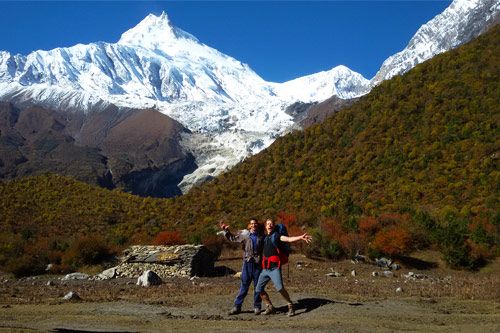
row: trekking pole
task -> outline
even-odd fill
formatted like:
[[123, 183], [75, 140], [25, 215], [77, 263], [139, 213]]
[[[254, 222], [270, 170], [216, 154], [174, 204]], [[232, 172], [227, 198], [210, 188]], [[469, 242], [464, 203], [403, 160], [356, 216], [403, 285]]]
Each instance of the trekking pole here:
[[292, 282], [290, 280], [290, 263], [288, 263], [287, 268], [287, 278], [288, 282]]

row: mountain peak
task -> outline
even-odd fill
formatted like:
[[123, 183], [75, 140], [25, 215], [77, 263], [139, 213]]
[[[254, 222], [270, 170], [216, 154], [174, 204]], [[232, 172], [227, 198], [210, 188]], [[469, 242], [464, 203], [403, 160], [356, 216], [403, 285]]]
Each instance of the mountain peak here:
[[181, 39], [188, 40], [198, 41], [194, 36], [174, 26], [171, 22], [166, 12], [164, 11], [158, 16], [151, 14], [147, 15], [144, 19], [131, 29], [123, 33], [118, 43], [137, 46], [141, 46], [150, 49], [161, 49], [165, 46], [170, 45]]

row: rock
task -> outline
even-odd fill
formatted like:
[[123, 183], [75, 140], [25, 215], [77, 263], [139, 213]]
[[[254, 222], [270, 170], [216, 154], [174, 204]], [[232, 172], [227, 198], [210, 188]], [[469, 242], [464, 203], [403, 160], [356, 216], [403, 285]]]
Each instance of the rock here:
[[63, 298], [65, 300], [73, 300], [71, 301], [81, 300], [81, 298], [76, 292], [72, 291], [68, 292]]
[[370, 274], [374, 277], [375, 277], [379, 275], [379, 273], [375, 271], [374, 271]]
[[356, 271], [354, 270], [351, 271], [351, 276], [355, 277], [356, 275]]
[[377, 258], [375, 259], [377, 267], [378, 266], [384, 268], [389, 268], [392, 263], [392, 260], [388, 259], [384, 257], [380, 258]]
[[50, 263], [51, 264], [49, 264], [46, 266], [45, 271], [50, 271], [53, 267], [54, 265]]
[[403, 291], [404, 290], [400, 287], [399, 286], [396, 290], [397, 293], [402, 293]]
[[342, 273], [338, 272], [334, 271], [336, 272], [333, 272], [325, 274], [326, 276], [335, 277], [342, 277], [343, 275]]
[[140, 286], [147, 287], [154, 285], [159, 285], [162, 283], [162, 279], [154, 272], [150, 270], [148, 270], [143, 273], [138, 279], [136, 284]]
[[412, 272], [408, 272], [408, 274], [403, 274], [403, 276], [407, 279], [416, 280], [420, 280], [429, 278], [429, 277], [423, 274], [416, 273]]
[[51, 280], [50, 280], [45, 284], [48, 286], [54, 286], [54, 282]]
[[242, 272], [236, 272], [233, 276], [236, 278], [241, 278]]
[[68, 280], [84, 280], [89, 279], [89, 275], [84, 273], [74, 272], [76, 273], [71, 273], [64, 276], [61, 280], [65, 281]]
[[392, 271], [386, 270], [382, 272], [382, 275], [386, 277], [393, 277], [394, 275], [394, 273]]
[[366, 257], [362, 255], [358, 254], [357, 254], [353, 257], [352, 262], [357, 263], [362, 263], [366, 262]]
[[112, 268], [107, 269], [102, 272], [96, 276], [96, 279], [101, 280], [106, 280], [115, 278], [117, 274], [116, 273], [116, 267], [112, 267]]
[[399, 264], [395, 263], [394, 263], [389, 267], [393, 270], [397, 270], [401, 269], [401, 267]]

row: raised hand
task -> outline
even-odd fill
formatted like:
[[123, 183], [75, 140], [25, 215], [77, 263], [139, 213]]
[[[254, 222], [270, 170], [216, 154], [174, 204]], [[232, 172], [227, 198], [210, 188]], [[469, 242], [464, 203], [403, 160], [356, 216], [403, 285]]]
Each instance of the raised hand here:
[[312, 236], [311, 236], [306, 233], [304, 233], [304, 234], [300, 236], [300, 239], [304, 241], [308, 244], [312, 242]]
[[229, 227], [229, 225], [228, 225], [221, 221], [220, 223], [219, 221], [219, 227], [223, 230], [227, 230]]

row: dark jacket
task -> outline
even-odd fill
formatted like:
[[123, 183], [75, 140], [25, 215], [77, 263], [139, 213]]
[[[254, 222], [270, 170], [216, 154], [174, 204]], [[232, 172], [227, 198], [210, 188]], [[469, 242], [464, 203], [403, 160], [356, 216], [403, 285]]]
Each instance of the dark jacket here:
[[243, 255], [243, 260], [248, 261], [254, 260], [256, 264], [260, 264], [261, 259], [262, 255], [263, 245], [263, 236], [258, 234], [257, 241], [257, 245], [255, 250], [253, 247], [253, 243], [250, 237], [250, 231], [244, 230], [239, 231], [235, 236], [227, 230], [222, 231], [224, 235], [230, 242], [242, 243], [244, 252]]

